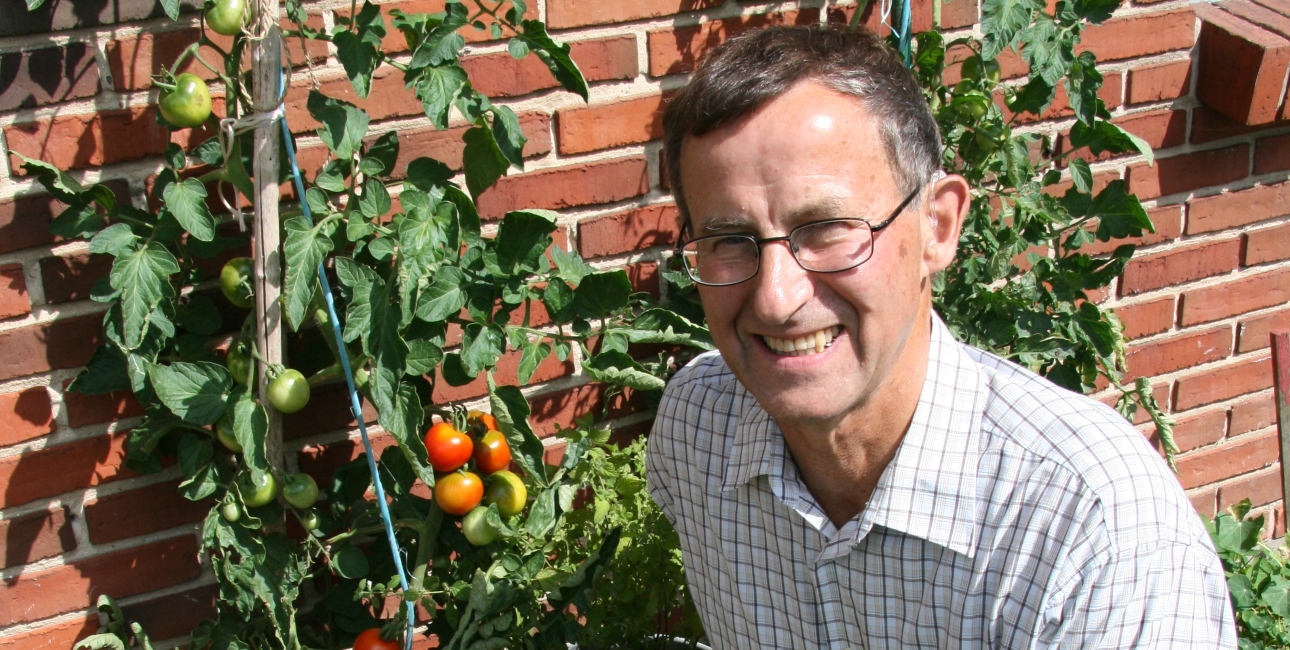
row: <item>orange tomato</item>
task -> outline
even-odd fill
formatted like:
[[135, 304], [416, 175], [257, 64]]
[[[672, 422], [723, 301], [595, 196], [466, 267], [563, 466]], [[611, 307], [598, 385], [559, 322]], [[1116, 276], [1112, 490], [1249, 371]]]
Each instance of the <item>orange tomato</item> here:
[[433, 496], [436, 502], [443, 511], [451, 515], [463, 515], [469, 512], [479, 504], [483, 497], [484, 487], [482, 479], [477, 475], [471, 472], [455, 472], [446, 475], [436, 481]]
[[507, 468], [512, 458], [512, 454], [504, 434], [496, 430], [491, 430], [486, 433], [475, 447], [473, 454], [477, 470], [485, 474], [490, 474]]
[[450, 472], [463, 466], [471, 457], [473, 450], [473, 442], [469, 436], [455, 428], [451, 423], [441, 422], [433, 425], [427, 433], [424, 440], [430, 462], [436, 472]]

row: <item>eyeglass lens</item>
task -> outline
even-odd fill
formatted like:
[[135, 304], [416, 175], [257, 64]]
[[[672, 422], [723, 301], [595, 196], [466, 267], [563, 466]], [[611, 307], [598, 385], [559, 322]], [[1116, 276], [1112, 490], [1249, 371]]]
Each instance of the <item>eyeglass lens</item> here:
[[[801, 268], [816, 272], [835, 272], [852, 268], [866, 261], [872, 253], [872, 233], [867, 223], [857, 218], [822, 222], [801, 227], [790, 233], [790, 249]], [[756, 275], [759, 270], [761, 247], [753, 236], [740, 234], [699, 238], [684, 245], [682, 249], [683, 260], [691, 277], [699, 283], [721, 285], [743, 282]]]

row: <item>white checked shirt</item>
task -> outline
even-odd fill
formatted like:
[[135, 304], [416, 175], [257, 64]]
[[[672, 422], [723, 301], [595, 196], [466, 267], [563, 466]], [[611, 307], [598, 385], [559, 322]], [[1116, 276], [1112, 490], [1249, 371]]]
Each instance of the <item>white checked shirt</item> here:
[[928, 371], [910, 427], [864, 511], [837, 530], [805, 487], [777, 425], [714, 352], [700, 356], [679, 372], [666, 389], [648, 445], [648, 489], [679, 532], [688, 583], [709, 637], [718, 649], [791, 648], [1236, 648], [1237, 642], [1224, 574], [1204, 527], [1167, 466], [1138, 431], [1106, 405], [1060, 388], [1015, 365], [957, 342], [934, 315]]

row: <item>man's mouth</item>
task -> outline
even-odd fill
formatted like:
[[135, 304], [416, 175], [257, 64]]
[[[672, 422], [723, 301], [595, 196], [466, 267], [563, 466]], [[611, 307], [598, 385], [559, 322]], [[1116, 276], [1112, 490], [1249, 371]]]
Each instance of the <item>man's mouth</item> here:
[[842, 330], [841, 326], [833, 326], [794, 338], [780, 338], [763, 335], [763, 340], [770, 349], [781, 356], [807, 356], [821, 353], [832, 344], [835, 338]]

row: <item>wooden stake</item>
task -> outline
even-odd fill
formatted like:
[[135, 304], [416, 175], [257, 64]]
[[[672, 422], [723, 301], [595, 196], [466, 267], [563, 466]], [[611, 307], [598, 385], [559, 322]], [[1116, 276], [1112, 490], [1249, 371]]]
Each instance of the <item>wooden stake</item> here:
[[[254, 160], [253, 167], [255, 190], [254, 258], [257, 329], [257, 346], [263, 359], [276, 364], [282, 364], [284, 343], [281, 319], [282, 262], [278, 213], [279, 191], [279, 126], [274, 121], [258, 125], [254, 133]], [[278, 26], [278, 2], [258, 2], [259, 11], [269, 11], [272, 25], [263, 39], [254, 42], [252, 55], [253, 101], [256, 113], [267, 113], [276, 110], [282, 80], [280, 31]], [[269, 427], [266, 439], [266, 451], [269, 462], [281, 468], [282, 459], [282, 435], [281, 416], [267, 399], [267, 377], [262, 363], [258, 383], [260, 400], [269, 414]]]
[[[1287, 469], [1287, 461], [1290, 461], [1290, 334], [1286, 331], [1270, 333], [1273, 358], [1274, 390], [1277, 418], [1277, 424], [1281, 455], [1281, 468], [1283, 487], [1283, 498], [1290, 493], [1290, 473]], [[1285, 511], [1290, 511], [1290, 507], [1286, 507]]]

